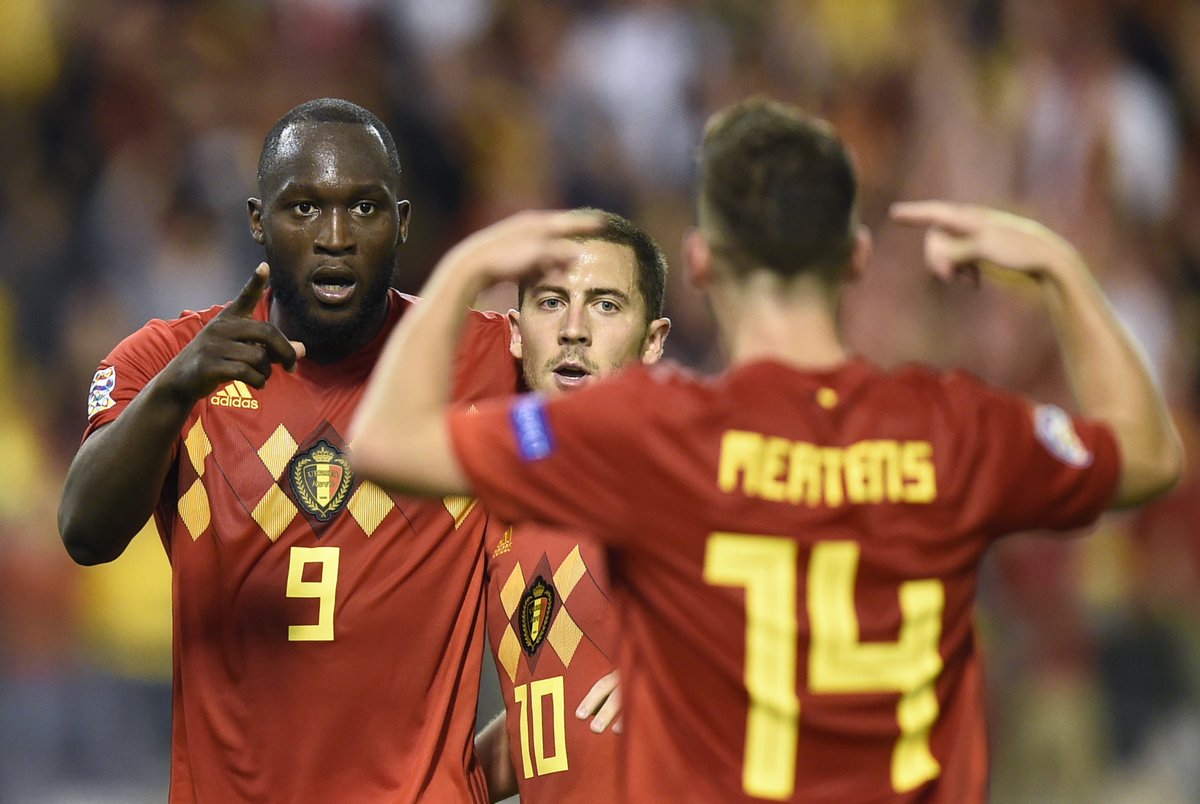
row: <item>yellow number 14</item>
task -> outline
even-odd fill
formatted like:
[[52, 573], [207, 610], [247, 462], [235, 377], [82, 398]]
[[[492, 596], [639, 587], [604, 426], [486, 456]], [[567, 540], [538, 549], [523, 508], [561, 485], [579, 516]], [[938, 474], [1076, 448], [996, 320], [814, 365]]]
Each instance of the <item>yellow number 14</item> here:
[[[941, 582], [933, 579], [904, 582], [898, 589], [903, 624], [896, 642], [861, 642], [854, 602], [854, 586], [860, 547], [853, 541], [826, 541], [813, 547], [809, 563], [806, 601], [811, 633], [808, 673], [812, 693], [901, 693], [896, 715], [901, 732], [892, 753], [891, 778], [895, 792], [908, 791], [939, 775], [941, 768], [929, 749], [929, 733], [939, 714], [934, 684], [943, 664], [938, 650], [945, 593]], [[750, 701], [743, 761], [743, 790], [750, 795], [779, 801], [790, 797], [794, 791], [800, 703], [796, 689], [798, 544], [783, 537], [716, 532], [708, 538], [703, 579], [709, 584], [744, 588], [747, 625], [744, 678]]]

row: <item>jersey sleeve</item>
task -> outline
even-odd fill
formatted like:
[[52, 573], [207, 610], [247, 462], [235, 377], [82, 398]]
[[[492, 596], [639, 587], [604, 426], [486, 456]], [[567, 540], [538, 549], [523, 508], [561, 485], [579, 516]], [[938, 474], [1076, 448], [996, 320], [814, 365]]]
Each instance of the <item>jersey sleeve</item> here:
[[647, 376], [639, 367], [593, 386], [551, 399], [535, 393], [481, 405], [476, 416], [459, 407], [447, 415], [454, 450], [479, 499], [499, 517], [509, 522], [531, 520], [585, 531], [615, 535], [628, 529], [630, 522], [629, 488], [643, 474], [642, 449], [629, 441], [645, 431], [643, 419], [649, 408], [642, 403]]
[[474, 401], [497, 396], [510, 396], [519, 390], [519, 364], [509, 351], [510, 328], [506, 317], [498, 313], [471, 310], [457, 349], [454, 376], [453, 398], [457, 401]]
[[197, 314], [170, 322], [154, 319], [119, 343], [101, 362], [93, 378], [87, 401], [88, 422], [83, 437], [87, 438], [97, 429], [114, 421], [150, 380], [170, 362], [202, 326]]
[[1056, 405], [1036, 403], [1024, 397], [990, 388], [963, 372], [948, 376], [947, 386], [956, 411], [967, 419], [956, 428], [958, 432], [973, 434], [971, 454], [956, 469], [968, 499], [972, 497], [986, 510], [989, 528], [996, 534], [1039, 528], [1062, 530], [1081, 527], [1092, 522], [1111, 505], [1120, 475], [1120, 459], [1114, 435], [1103, 423], [1071, 415]]

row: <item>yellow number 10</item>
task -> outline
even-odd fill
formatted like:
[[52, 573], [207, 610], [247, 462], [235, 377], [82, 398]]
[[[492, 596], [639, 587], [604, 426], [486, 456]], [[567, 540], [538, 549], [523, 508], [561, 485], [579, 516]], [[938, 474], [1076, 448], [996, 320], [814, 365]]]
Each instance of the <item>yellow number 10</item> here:
[[[896, 715], [901, 732], [892, 753], [891, 778], [895, 792], [910, 791], [942, 771], [929, 749], [929, 733], [939, 713], [934, 684], [943, 664], [938, 650], [945, 593], [941, 582], [933, 579], [904, 582], [899, 588], [902, 623], [897, 641], [861, 643], [854, 601], [854, 586], [859, 556], [857, 542], [828, 540], [813, 547], [808, 570], [807, 605], [811, 634], [808, 673], [810, 691], [817, 693], [901, 693]], [[743, 762], [743, 789], [749, 795], [778, 801], [794, 794], [800, 706], [796, 688], [798, 543], [782, 537], [715, 532], [707, 542], [703, 579], [713, 585], [744, 587], [747, 624], [744, 679], [750, 702]]]

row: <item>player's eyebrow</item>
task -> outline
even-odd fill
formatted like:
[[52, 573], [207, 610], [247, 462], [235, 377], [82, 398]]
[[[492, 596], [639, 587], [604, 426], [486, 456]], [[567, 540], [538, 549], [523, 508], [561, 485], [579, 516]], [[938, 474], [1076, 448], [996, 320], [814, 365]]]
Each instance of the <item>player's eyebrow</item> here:
[[[584, 292], [585, 297], [589, 299], [605, 296], [613, 297], [624, 302], [631, 302], [631, 296], [626, 292], [617, 288], [591, 287]], [[529, 292], [533, 294], [546, 293], [554, 293], [565, 296], [569, 295], [567, 290], [563, 285], [543, 284], [536, 284]]]

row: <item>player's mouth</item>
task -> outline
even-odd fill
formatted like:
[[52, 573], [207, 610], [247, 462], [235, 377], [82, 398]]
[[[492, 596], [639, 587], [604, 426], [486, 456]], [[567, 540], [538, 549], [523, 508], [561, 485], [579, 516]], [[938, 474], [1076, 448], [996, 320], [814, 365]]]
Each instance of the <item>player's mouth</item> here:
[[356, 278], [353, 271], [343, 266], [321, 266], [314, 271], [310, 279], [312, 289], [315, 296], [320, 302], [330, 305], [341, 305], [347, 303], [353, 296], [356, 286]]
[[558, 388], [565, 390], [581, 387], [592, 379], [592, 372], [580, 363], [572, 361], [565, 361], [553, 369], [554, 381]]

